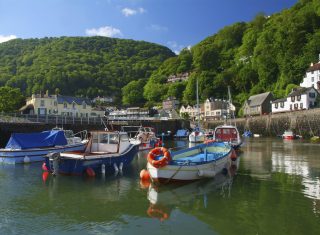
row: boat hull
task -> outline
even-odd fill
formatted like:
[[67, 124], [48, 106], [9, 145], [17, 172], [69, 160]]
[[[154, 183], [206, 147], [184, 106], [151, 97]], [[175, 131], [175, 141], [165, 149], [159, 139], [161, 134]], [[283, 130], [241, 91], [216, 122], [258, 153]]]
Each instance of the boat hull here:
[[0, 152], [0, 163], [13, 164], [19, 164], [36, 162], [43, 161], [45, 156], [50, 153], [59, 153], [69, 151], [81, 151], [85, 149], [86, 143], [82, 143], [78, 144], [74, 144], [65, 146], [54, 147], [50, 148], [37, 149], [21, 150], [15, 150], [1, 149]]
[[[232, 151], [229, 146], [229, 151], [225, 153], [222, 157], [216, 158], [215, 160], [205, 161], [205, 153], [199, 154], [202, 161], [200, 162], [191, 162], [189, 161], [179, 162], [179, 160], [172, 160], [169, 164], [165, 166], [160, 168], [156, 168], [148, 162], [147, 169], [153, 181], [159, 183], [164, 184], [173, 182], [184, 181], [192, 181], [199, 180], [205, 178], [213, 178], [217, 174], [221, 172], [225, 169], [229, 169], [230, 165], [232, 164], [231, 157]], [[197, 147], [193, 147], [188, 151], [195, 151]]]
[[[107, 172], [115, 172], [115, 164], [118, 170], [121, 166], [122, 163], [122, 167], [127, 167], [132, 161], [139, 150], [139, 145], [131, 145], [129, 149], [122, 154], [108, 154], [104, 156], [102, 155], [93, 156], [81, 158], [72, 158], [66, 157], [62, 154], [58, 162], [58, 166], [57, 173], [61, 174], [70, 175], [82, 175], [86, 172], [89, 167], [96, 173], [100, 173], [104, 171]], [[49, 172], [54, 172], [53, 163], [49, 156], [45, 156], [45, 164]]]

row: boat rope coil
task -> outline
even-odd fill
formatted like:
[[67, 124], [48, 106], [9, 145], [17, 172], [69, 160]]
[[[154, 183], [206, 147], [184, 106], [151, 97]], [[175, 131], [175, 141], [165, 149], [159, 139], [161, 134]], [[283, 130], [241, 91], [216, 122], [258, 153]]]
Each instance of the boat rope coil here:
[[[153, 149], [148, 153], [147, 159], [150, 164], [156, 168], [160, 168], [166, 166], [172, 159], [171, 160], [171, 155], [169, 151], [166, 148], [162, 147], [157, 147]], [[160, 159], [159, 160], [155, 160], [157, 156], [162, 155], [164, 156]]]

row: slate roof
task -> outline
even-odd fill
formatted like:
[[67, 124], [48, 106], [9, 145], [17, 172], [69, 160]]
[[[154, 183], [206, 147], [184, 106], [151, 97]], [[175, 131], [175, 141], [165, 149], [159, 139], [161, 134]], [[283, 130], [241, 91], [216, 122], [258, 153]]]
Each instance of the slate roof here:
[[316, 90], [315, 88], [311, 87], [308, 88], [304, 87], [300, 87], [298, 88], [297, 88], [291, 92], [288, 96], [289, 97], [296, 96], [300, 95], [305, 94], [311, 90], [313, 89]]
[[320, 63], [315, 63], [317, 64], [314, 64], [308, 68], [307, 72], [310, 72], [320, 70]]
[[251, 96], [249, 98], [247, 101], [247, 104], [252, 107], [255, 106], [257, 106], [262, 105], [262, 104], [265, 100], [271, 93], [272, 92], [267, 92], [263, 93]]
[[57, 95], [57, 100], [59, 104], [64, 104], [62, 103], [66, 102], [70, 104], [73, 102], [74, 102], [79, 105], [81, 105], [84, 101], [87, 105], [91, 105], [91, 101], [89, 99], [85, 98], [77, 97], [65, 96], [61, 95]]
[[272, 101], [272, 103], [282, 102], [286, 102], [287, 100], [287, 98], [283, 98], [279, 99]]

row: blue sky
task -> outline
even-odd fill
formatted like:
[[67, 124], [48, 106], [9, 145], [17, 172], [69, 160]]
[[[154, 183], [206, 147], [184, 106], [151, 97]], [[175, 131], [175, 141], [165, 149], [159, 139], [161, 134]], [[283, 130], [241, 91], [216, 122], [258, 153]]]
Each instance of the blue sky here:
[[35, 38], [69, 36], [92, 36], [96, 35], [147, 41], [164, 45], [178, 53], [182, 48], [194, 45], [209, 36], [215, 33], [225, 26], [240, 21], [250, 21], [260, 12], [270, 15], [293, 6], [298, 0], [0, 0], [0, 42], [15, 38]]

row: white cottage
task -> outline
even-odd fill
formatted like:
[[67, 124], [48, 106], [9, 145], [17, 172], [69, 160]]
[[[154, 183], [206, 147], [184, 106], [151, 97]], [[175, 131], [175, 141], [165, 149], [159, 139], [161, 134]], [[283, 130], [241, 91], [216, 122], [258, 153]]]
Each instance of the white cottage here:
[[300, 87], [313, 87], [320, 91], [320, 59], [319, 57], [319, 62], [315, 64], [311, 63], [311, 64], [307, 71], [302, 83], [300, 83]]
[[292, 90], [292, 91], [288, 96], [287, 98], [280, 99], [272, 101], [272, 113], [276, 113], [283, 112], [308, 109], [315, 107], [317, 105], [316, 100], [319, 94], [319, 92], [313, 87], [305, 88], [307, 87], [300, 87]]

